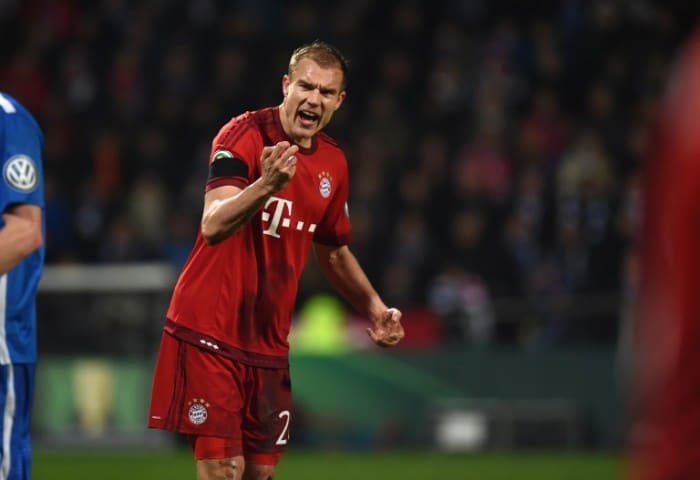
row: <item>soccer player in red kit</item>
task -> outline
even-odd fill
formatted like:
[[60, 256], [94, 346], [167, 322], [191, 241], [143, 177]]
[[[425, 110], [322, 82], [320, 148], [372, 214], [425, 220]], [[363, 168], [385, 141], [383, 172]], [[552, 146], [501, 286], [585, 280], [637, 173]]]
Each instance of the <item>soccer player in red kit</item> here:
[[638, 319], [636, 398], [639, 416], [632, 432], [632, 460], [631, 479], [636, 480], [700, 480], [700, 118], [700, 30], [683, 51], [672, 75], [663, 101], [646, 178], [644, 227], [642, 231], [642, 272]]
[[168, 313], [155, 371], [148, 426], [179, 432], [190, 436], [196, 461], [198, 479], [270, 479], [289, 438], [291, 395], [288, 361], [288, 338], [299, 279], [312, 246], [324, 274], [338, 291], [373, 323], [367, 334], [380, 346], [395, 346], [404, 335], [400, 310], [386, 307], [348, 247], [352, 230], [346, 205], [349, 190], [346, 157], [332, 138], [321, 132], [344, 101], [347, 64], [339, 50], [320, 41], [295, 49], [282, 80], [283, 100], [279, 106], [245, 113], [229, 121], [213, 139], [200, 233], [175, 287]]

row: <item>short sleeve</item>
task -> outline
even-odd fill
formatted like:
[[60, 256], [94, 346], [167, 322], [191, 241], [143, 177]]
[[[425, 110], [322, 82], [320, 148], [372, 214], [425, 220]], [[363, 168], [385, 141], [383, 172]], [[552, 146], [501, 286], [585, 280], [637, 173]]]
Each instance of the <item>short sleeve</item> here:
[[209, 160], [210, 172], [214, 170], [217, 161], [226, 167], [218, 170], [223, 171], [222, 175], [210, 176], [206, 186], [207, 191], [220, 186], [229, 185], [244, 188], [254, 181], [259, 175], [259, 157], [262, 150], [262, 137], [254, 122], [245, 115], [234, 119], [222, 128], [212, 142]]
[[3, 119], [2, 146], [2, 193], [0, 197], [2, 211], [10, 204], [32, 204], [44, 208], [42, 153], [43, 135], [36, 121], [25, 109], [18, 105], [13, 109], [0, 111]]
[[337, 190], [335, 194], [332, 198], [328, 208], [314, 235], [314, 242], [325, 245], [336, 246], [348, 245], [351, 240], [351, 224], [349, 216], [348, 200], [349, 184], [347, 170], [341, 179]]

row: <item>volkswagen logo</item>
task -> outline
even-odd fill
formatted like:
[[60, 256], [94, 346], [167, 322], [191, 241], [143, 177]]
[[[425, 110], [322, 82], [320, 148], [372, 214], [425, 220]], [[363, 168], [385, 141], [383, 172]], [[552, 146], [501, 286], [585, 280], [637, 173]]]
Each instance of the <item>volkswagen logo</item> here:
[[30, 157], [21, 154], [10, 157], [7, 161], [3, 169], [3, 176], [6, 182], [14, 189], [18, 191], [27, 193], [33, 191], [36, 187], [38, 183], [38, 178], [36, 166]]

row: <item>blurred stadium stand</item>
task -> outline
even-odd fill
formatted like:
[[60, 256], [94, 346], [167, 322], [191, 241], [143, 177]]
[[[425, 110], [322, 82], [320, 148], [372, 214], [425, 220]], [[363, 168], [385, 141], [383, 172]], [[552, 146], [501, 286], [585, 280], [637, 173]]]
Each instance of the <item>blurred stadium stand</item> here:
[[[102, 276], [69, 293], [55, 286], [68, 285], [57, 269], [71, 266], [158, 263], [177, 272], [189, 252], [200, 217], [210, 140], [221, 125], [233, 115], [280, 101], [280, 82], [292, 48], [319, 37], [340, 46], [352, 62], [348, 99], [327, 130], [347, 150], [352, 180], [350, 208], [354, 229], [353, 249], [386, 300], [405, 309], [409, 339], [402, 350], [446, 349], [464, 352], [483, 349], [554, 352], [564, 348], [606, 351], [611, 360], [634, 295], [637, 271], [634, 240], [639, 222], [639, 172], [646, 153], [648, 131], [674, 52], [699, 14], [696, 2], [570, 0], [534, 2], [468, 0], [299, 2], [198, 0], [194, 1], [24, 1], [0, 2], [0, 86], [30, 107], [44, 128], [49, 269], [41, 293], [40, 347], [44, 355], [107, 355], [117, 358], [148, 360], [155, 349], [169, 288], [132, 295], [116, 285], [113, 292], [89, 290], [112, 276]], [[300, 287], [299, 307], [328, 288], [311, 261]], [[365, 346], [355, 318], [348, 314], [347, 333], [352, 346]], [[606, 396], [616, 388], [611, 380]]]

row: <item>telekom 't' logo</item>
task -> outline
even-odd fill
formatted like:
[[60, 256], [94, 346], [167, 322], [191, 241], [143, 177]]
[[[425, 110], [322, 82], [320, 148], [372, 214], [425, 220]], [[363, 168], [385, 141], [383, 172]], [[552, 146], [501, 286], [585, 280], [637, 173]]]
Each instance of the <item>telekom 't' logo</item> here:
[[[280, 238], [279, 228], [294, 228], [299, 231], [303, 230], [305, 226], [305, 222], [297, 220], [296, 225], [292, 226], [292, 217], [293, 202], [288, 200], [272, 196], [267, 201], [262, 212], [262, 222], [269, 222], [267, 227], [262, 233], [272, 236], [276, 238]], [[313, 233], [316, 228], [316, 224], [311, 223], [306, 226], [308, 233]]]

